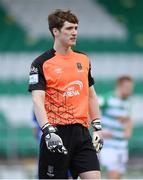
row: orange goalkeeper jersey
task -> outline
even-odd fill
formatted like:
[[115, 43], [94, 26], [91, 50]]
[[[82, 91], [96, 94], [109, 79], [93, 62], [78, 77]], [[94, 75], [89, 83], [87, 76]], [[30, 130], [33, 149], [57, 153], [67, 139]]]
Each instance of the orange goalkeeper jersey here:
[[53, 48], [52, 50], [47, 51], [43, 54], [34, 60], [31, 66], [29, 78], [29, 91], [36, 90], [45, 90], [45, 107], [47, 114], [49, 123], [53, 125], [63, 125], [79, 123], [88, 128], [88, 96], [89, 86], [93, 85], [94, 81], [91, 75], [90, 63], [88, 58], [85, 54], [73, 51], [67, 55], [63, 55], [57, 52]]

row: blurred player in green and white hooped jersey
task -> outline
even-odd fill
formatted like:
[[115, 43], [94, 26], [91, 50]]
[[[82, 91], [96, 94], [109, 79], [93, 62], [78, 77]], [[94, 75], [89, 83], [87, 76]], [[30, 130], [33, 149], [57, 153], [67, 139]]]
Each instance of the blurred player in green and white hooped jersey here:
[[131, 122], [129, 106], [130, 104], [128, 98], [131, 94], [133, 89], [133, 81], [131, 77], [129, 76], [122, 76], [117, 79], [115, 90], [113, 92], [109, 92], [101, 97], [99, 99], [99, 103], [101, 108], [102, 120], [103, 129], [102, 134], [104, 141], [104, 145], [102, 150], [100, 153], [100, 160], [101, 164], [107, 171], [107, 177], [110, 179], [120, 179], [121, 177], [124, 173], [126, 169], [126, 164], [128, 160], [128, 139], [130, 138], [132, 131], [132, 122]]

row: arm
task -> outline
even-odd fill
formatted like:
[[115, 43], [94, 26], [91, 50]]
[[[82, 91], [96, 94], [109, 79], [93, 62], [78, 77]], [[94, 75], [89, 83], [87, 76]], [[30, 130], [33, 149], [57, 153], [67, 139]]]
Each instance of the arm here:
[[93, 144], [95, 148], [97, 153], [100, 152], [101, 148], [102, 150], [103, 144], [103, 139], [101, 138], [100, 137], [97, 133], [96, 131], [97, 131], [101, 130], [100, 115], [99, 105], [98, 102], [96, 93], [93, 86], [92, 85], [89, 89], [89, 114], [91, 121], [92, 119], [91, 123], [93, 128]]
[[52, 152], [57, 152], [65, 154], [67, 154], [67, 151], [63, 145], [62, 139], [56, 134], [57, 129], [51, 125], [49, 124], [47, 115], [44, 104], [45, 100], [45, 91], [39, 90], [33, 90], [32, 93], [33, 107], [35, 115], [44, 135], [47, 146], [48, 149]]
[[98, 131], [102, 129], [100, 121], [100, 113], [99, 106], [96, 93], [93, 86], [92, 85], [89, 89], [89, 114], [91, 121], [92, 126], [96, 132], [97, 131]]
[[132, 121], [129, 117], [128, 119], [125, 123], [125, 138], [129, 139], [131, 137], [132, 131]]
[[89, 115], [91, 120], [98, 119], [100, 119], [100, 113], [99, 106], [96, 93], [93, 86], [89, 87]]
[[45, 98], [45, 91], [39, 90], [33, 90], [32, 93], [33, 106], [34, 112], [36, 116], [38, 122], [40, 126], [41, 127], [43, 127], [47, 122], [48, 124], [48, 119], [44, 104]]

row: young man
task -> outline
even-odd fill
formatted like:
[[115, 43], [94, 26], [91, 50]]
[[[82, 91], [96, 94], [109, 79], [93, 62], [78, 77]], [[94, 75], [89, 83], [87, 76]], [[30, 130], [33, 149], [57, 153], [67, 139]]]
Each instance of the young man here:
[[77, 17], [72, 13], [70, 11], [56, 10], [48, 16], [49, 28], [54, 38], [54, 43], [53, 48], [47, 51], [32, 62], [30, 73], [29, 90], [32, 92], [33, 104], [35, 114], [43, 133], [40, 146], [39, 169], [39, 179], [67, 179], [67, 170], [69, 169], [75, 179], [78, 175], [82, 179], [100, 179], [100, 171], [99, 162], [97, 157], [96, 150], [98, 151], [102, 148], [102, 142], [99, 137], [100, 136], [95, 137], [95, 142], [96, 149], [93, 146], [91, 138], [88, 129], [88, 116], [92, 121], [92, 125], [95, 131], [101, 130], [99, 107], [98, 104], [96, 94], [93, 87], [94, 81], [91, 75], [91, 70], [88, 57], [82, 53], [73, 51], [71, 47], [76, 44], [78, 23]]
[[128, 97], [131, 95], [133, 87], [133, 81], [131, 77], [127, 76], [122, 76], [117, 79], [117, 81], [115, 91], [105, 94], [100, 100], [101, 107], [102, 113], [102, 122], [103, 126], [102, 135], [104, 139], [104, 148], [103, 148], [101, 153], [100, 154], [101, 165], [106, 168], [107, 172], [107, 175], [108, 179], [120, 179], [124, 172], [125, 172], [127, 160], [128, 160], [128, 139], [130, 138], [132, 130], [132, 124], [130, 116]]

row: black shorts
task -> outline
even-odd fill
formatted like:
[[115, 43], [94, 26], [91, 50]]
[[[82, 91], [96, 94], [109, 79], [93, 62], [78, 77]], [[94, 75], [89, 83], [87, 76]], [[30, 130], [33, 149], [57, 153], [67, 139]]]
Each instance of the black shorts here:
[[53, 153], [49, 151], [48, 150], [46, 146], [45, 140], [42, 136], [41, 141], [40, 147], [39, 164], [39, 179], [67, 179], [68, 177], [68, 170], [70, 170], [70, 172], [75, 179], [79, 174], [83, 172], [95, 170], [100, 171], [100, 168], [98, 158], [95, 150], [92, 143], [92, 139], [91, 137], [88, 129], [79, 124], [75, 124], [71, 125], [61, 125], [57, 126], [58, 130], [57, 134], [62, 138], [64, 146], [67, 148], [69, 154], [65, 155], [57, 153]]

